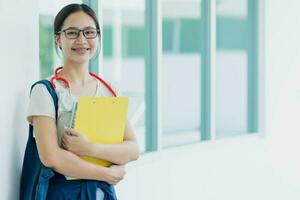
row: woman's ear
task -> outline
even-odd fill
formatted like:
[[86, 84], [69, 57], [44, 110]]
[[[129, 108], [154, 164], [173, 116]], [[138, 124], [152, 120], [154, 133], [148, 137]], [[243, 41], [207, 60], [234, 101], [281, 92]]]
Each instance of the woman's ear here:
[[54, 37], [56, 45], [60, 48], [58, 49], [61, 49], [62, 50], [60, 38], [60, 35], [55, 35], [55, 39]]

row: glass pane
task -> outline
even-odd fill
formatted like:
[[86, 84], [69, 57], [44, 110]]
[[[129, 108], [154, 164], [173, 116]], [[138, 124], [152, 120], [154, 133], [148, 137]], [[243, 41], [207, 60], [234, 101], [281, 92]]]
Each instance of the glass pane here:
[[218, 16], [227, 17], [225, 16], [229, 17], [230, 16], [239, 18], [243, 17], [243, 18], [247, 17], [247, 0], [216, 0], [217, 4], [216, 11]]
[[248, 66], [249, 60], [247, 59], [256, 59], [249, 56], [249, 45], [255, 37], [251, 36], [257, 33], [251, 32], [250, 28], [248, 8], [248, 4], [247, 0], [217, 0], [217, 43], [216, 66], [216, 121], [217, 137], [243, 134], [248, 132], [248, 98], [249, 100], [248, 91], [249, 85], [248, 68], [253, 66]]
[[192, 1], [180, 0], [175, 1], [171, 0], [162, 0], [162, 40], [163, 44], [162, 71], [163, 76], [162, 81], [162, 127], [163, 135], [162, 139], [163, 147], [166, 147], [200, 141], [200, 106], [201, 102], [200, 100], [201, 90], [200, 86], [201, 68], [200, 40], [201, 6], [201, 0]]
[[142, 151], [145, 152], [145, 94], [144, 90], [145, 76], [145, 58], [144, 54], [145, 50], [144, 42], [144, 33], [145, 29], [144, 22], [145, 8], [144, 1], [138, 0], [131, 0], [130, 3], [121, 1], [117, 1], [113, 5], [110, 0], [103, 0], [101, 5], [103, 14], [103, 64], [100, 68], [105, 79], [112, 81], [115, 86], [119, 89], [121, 94], [125, 96], [129, 96], [129, 112], [128, 116], [138, 138], [138, 141]]
[[65, 6], [71, 3], [83, 3], [79, 0], [75, 1], [65, 0], [40, 0], [39, 3], [39, 57], [40, 73], [40, 77], [43, 78], [47, 77], [53, 74], [53, 70], [57, 67], [62, 65], [62, 59], [57, 54], [55, 50], [54, 36], [53, 32], [54, 26], [53, 28], [54, 19], [57, 13]]

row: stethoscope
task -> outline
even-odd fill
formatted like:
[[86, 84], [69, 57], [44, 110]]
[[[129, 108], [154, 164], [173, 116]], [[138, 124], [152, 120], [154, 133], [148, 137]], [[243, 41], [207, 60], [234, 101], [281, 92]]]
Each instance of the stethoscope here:
[[[63, 66], [56, 68], [54, 72], [54, 74], [50, 80], [50, 82], [53, 88], [56, 88], [54, 81], [55, 80], [59, 80], [63, 82], [66, 87], [70, 88], [70, 86], [67, 80], [59, 76], [58, 73], [61, 69], [62, 71]], [[95, 74], [91, 72], [89, 72], [90, 75], [105, 85], [106, 87], [113, 95], [115, 97], [117, 96], [113, 89], [110, 87], [108, 83], [107, 83], [101, 78]]]

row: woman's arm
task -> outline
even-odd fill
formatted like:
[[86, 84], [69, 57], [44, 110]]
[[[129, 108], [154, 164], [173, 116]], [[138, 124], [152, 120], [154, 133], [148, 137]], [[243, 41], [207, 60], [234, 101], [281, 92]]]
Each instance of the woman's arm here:
[[[119, 144], [95, 144], [90, 142], [83, 136], [78, 133], [72, 129], [66, 130], [62, 140], [65, 148], [70, 151], [80, 156], [88, 156], [108, 161], [118, 165], [123, 165], [131, 161], [138, 159], [140, 153], [135, 134], [129, 122], [127, 121], [124, 134], [124, 141]], [[69, 134], [66, 133], [69, 132]]]
[[56, 129], [55, 120], [49, 117], [41, 116], [33, 116], [32, 120], [35, 132], [35, 137], [39, 155], [41, 161], [45, 166], [49, 167], [62, 174], [67, 176], [74, 177], [81, 179], [85, 179], [100, 180], [105, 181], [111, 184], [115, 184], [124, 178], [125, 172], [124, 168], [115, 166], [110, 168], [100, 166], [87, 162], [83, 160], [73, 153], [60, 148], [57, 141], [57, 136]]

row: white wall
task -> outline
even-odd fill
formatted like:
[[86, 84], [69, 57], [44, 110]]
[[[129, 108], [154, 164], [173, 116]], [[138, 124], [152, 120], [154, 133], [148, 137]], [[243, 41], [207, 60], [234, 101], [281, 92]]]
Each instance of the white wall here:
[[28, 101], [29, 91], [29, 87], [33, 80], [38, 79], [38, 17], [37, 0], [33, 0], [27, 1], [23, 0], [13, 1], [0, 0], [0, 23], [1, 27], [0, 36], [0, 58], [1, 62], [0, 66], [1, 70], [0, 87], [1, 94], [0, 99], [0, 156], [1, 160], [0, 181], [0, 200], [14, 200], [18, 198], [19, 182], [22, 161], [25, 142], [27, 139], [27, 132], [28, 128], [25, 120], [25, 114]]
[[208, 142], [175, 149], [170, 149], [161, 153], [156, 153], [145, 155], [138, 161], [128, 166], [128, 174], [126, 180], [120, 183], [117, 188], [121, 200], [180, 200], [184, 199], [201, 200], [264, 200], [268, 199], [277, 200], [300, 200], [300, 159], [299, 155], [300, 149], [300, 61], [300, 0], [265, 0], [264, 16], [265, 20], [263, 26], [265, 30], [263, 37], [264, 48], [261, 54], [265, 56], [263, 64], [265, 75], [265, 91], [264, 95], [265, 101], [265, 133], [261, 136], [245, 136]]
[[[300, 163], [299, 159], [300, 145], [299, 122], [300, 104], [300, 83], [299, 79], [300, 51], [300, 27], [299, 12], [300, 2], [296, 0], [266, 0], [265, 11], [265, 50], [266, 94], [266, 137], [254, 136], [245, 136], [208, 142], [167, 150], [161, 153], [146, 154], [138, 161], [127, 166], [128, 172], [126, 179], [116, 187], [121, 200], [180, 200], [185, 199], [200, 200], [263, 200], [267, 199], [278, 200], [300, 200]], [[20, 171], [24, 148], [27, 137], [27, 125], [24, 119], [28, 100], [29, 86], [34, 80], [38, 79], [38, 11], [37, 0], [23, 1], [19, 0], [13, 2], [1, 0], [0, 5], [1, 43], [0, 54], [2, 75], [0, 81], [1, 92], [0, 105], [0, 135], [0, 151], [1, 157], [0, 184], [1, 188], [0, 199], [7, 200], [17, 199]]]
[[[266, 114], [269, 143], [268, 148], [273, 151], [272, 156], [280, 167], [286, 171], [288, 171], [293, 175], [283, 177], [287, 183], [300, 185], [300, 161], [299, 157], [300, 147], [300, 128], [299, 124], [300, 106], [300, 39], [300, 16], [299, 12], [300, 2], [296, 0], [281, 1], [279, 0], [274, 1], [268, 0], [266, 7], [266, 29], [265, 40], [266, 50], [265, 48], [267, 82], [266, 93], [267, 102], [266, 106], [267, 110]], [[299, 195], [300, 189], [297, 198], [300, 199]], [[295, 180], [295, 182], [289, 181], [290, 180]]]

